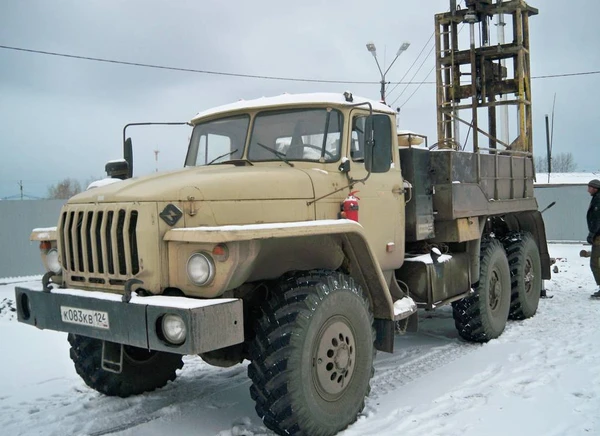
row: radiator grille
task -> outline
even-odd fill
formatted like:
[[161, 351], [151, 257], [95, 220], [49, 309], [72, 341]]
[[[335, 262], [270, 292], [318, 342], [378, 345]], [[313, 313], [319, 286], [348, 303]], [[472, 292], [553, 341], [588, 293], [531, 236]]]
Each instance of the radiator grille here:
[[136, 231], [138, 219], [138, 210], [116, 208], [101, 210], [86, 210], [70, 209], [63, 212], [59, 223], [62, 252], [62, 261], [63, 269], [72, 274], [72, 279], [77, 280], [81, 275], [97, 277], [92, 281], [98, 282], [102, 276], [112, 282], [121, 282], [113, 279], [124, 279], [139, 273], [139, 262]]

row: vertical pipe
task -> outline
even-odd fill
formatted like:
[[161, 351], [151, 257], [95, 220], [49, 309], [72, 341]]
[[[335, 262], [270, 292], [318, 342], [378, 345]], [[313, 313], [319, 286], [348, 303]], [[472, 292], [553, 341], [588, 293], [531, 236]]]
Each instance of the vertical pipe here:
[[[515, 145], [518, 149], [520, 138], [519, 133], [519, 128], [520, 106], [518, 100], [518, 91], [515, 95], [517, 101], [515, 106], [517, 110], [516, 125], [516, 134]], [[513, 39], [512, 43], [513, 45], [517, 44], [517, 24], [516, 11], [511, 12], [512, 20], [512, 27]], [[518, 65], [517, 56], [513, 54], [512, 58], [513, 68], [513, 74], [515, 82], [518, 88]]]
[[441, 25], [440, 21], [441, 17], [440, 15], [435, 15], [435, 39], [436, 61], [436, 91], [437, 113], [437, 142], [441, 144], [444, 139], [444, 131], [443, 96], [443, 80], [442, 82], [441, 59], [442, 55], [440, 27]]
[[525, 106], [525, 82], [526, 78], [525, 73], [525, 62], [523, 46], [523, 25], [524, 23], [522, 9], [518, 8], [515, 13], [516, 35], [516, 40], [515, 42], [519, 48], [517, 56], [517, 71], [516, 71], [518, 87], [519, 129], [519, 136], [520, 142], [518, 150], [523, 151], [529, 151], [528, 135], [527, 130], [527, 110]]
[[489, 141], [489, 149], [497, 149], [497, 144], [496, 139], [492, 139], [497, 137], [497, 128], [496, 126], [497, 112], [495, 104], [496, 100], [494, 93], [491, 90], [488, 98], [488, 102], [490, 105], [488, 108], [488, 128], [490, 136]]
[[[508, 110], [508, 105], [502, 105], [500, 109], [500, 140], [505, 143], [509, 144], [509, 133]], [[504, 18], [504, 14], [500, 13], [497, 16], [497, 27], [498, 45], [505, 45], [505, 28], [506, 24]], [[504, 58], [500, 60], [500, 66], [502, 71], [506, 69], [506, 61]], [[506, 94], [503, 94], [499, 101], [506, 101], [507, 98]], [[497, 3], [499, 6], [502, 2], [502, 0], [497, 0]]]
[[483, 14], [482, 15], [482, 21], [481, 19], [482, 26], [481, 30], [482, 34], [482, 39], [481, 37], [482, 42], [482, 46], [489, 46], [489, 36], [490, 32], [489, 31], [489, 27], [488, 16]]
[[533, 137], [532, 114], [532, 104], [531, 81], [530, 53], [529, 30], [529, 14], [526, 10], [523, 16], [524, 27], [523, 32], [524, 63], [526, 85], [525, 94], [527, 102], [527, 119], [526, 124], [528, 140], [528, 145], [527, 152], [533, 152]]
[[459, 51], [458, 34], [458, 23], [454, 20], [451, 24], [451, 40], [452, 72], [452, 84], [451, 93], [453, 112], [452, 122], [453, 126], [453, 136], [457, 145], [461, 144], [460, 135], [460, 123], [458, 120], [459, 112], [457, 108], [459, 102], [456, 101], [456, 95], [455, 90], [459, 89], [460, 85], [460, 64], [454, 62], [454, 54]]
[[477, 81], [479, 78], [477, 75], [477, 71], [475, 49], [475, 22], [470, 22], [470, 47], [471, 69], [471, 78], [472, 100], [472, 115], [473, 137], [473, 152], [479, 152], [478, 141], [478, 134], [477, 111], [478, 106], [477, 85]]
[[[451, 71], [454, 66], [446, 64], [444, 69], [443, 80], [444, 85], [443, 90], [444, 105], [446, 110], [448, 109], [448, 102], [451, 102], [453, 92], [451, 86], [452, 82]], [[443, 42], [442, 46], [444, 50], [445, 58], [450, 54], [451, 61], [453, 58], [453, 47], [451, 47], [450, 38], [450, 28], [451, 24], [445, 23], [442, 28], [443, 32]], [[445, 138], [449, 139], [453, 138], [452, 119], [445, 110], [444, 115], [444, 120]]]
[[549, 118], [547, 114], [546, 113], [545, 118], [546, 133], [547, 151], [547, 165], [548, 181], [549, 181], [551, 170], [551, 146], [549, 128]]

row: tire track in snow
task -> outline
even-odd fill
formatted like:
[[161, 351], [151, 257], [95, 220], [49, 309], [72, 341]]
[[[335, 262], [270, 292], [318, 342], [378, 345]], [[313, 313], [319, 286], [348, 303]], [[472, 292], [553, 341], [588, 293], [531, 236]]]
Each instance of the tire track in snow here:
[[413, 349], [409, 349], [403, 354], [414, 354], [407, 362], [405, 356], [400, 355], [376, 361], [375, 366], [375, 374], [371, 382], [371, 393], [368, 399], [368, 404], [391, 391], [396, 390], [402, 386], [417, 380], [429, 373], [448, 364], [453, 361], [466, 355], [480, 348], [481, 344], [473, 344], [457, 340], [443, 345], [429, 346], [423, 346]]
[[87, 436], [102, 436], [119, 432], [127, 430], [135, 427], [155, 420], [161, 417], [159, 415], [152, 416], [140, 417], [140, 419], [116, 426], [108, 429], [87, 433]]
[[[211, 367], [196, 357], [187, 357], [185, 363], [184, 370], [179, 373], [176, 380], [153, 392], [126, 398], [108, 397], [100, 394], [84, 386], [82, 381], [72, 382], [51, 396], [31, 398], [16, 403], [11, 396], [3, 396], [0, 400], [0, 420], [8, 434], [23, 435], [55, 435], [72, 434], [94, 436], [100, 436], [122, 432], [155, 420], [164, 419], [170, 420], [190, 409], [219, 409], [233, 406], [217, 397], [219, 393], [240, 387], [248, 383], [245, 364], [226, 369]], [[28, 422], [28, 426], [24, 429], [23, 422]], [[47, 380], [37, 384], [51, 382]]]

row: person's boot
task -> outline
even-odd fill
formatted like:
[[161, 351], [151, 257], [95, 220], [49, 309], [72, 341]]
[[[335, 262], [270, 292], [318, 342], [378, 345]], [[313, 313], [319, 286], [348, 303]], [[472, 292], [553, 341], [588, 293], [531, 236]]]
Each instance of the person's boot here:
[[591, 294], [591, 298], [600, 299], [600, 287], [595, 293]]

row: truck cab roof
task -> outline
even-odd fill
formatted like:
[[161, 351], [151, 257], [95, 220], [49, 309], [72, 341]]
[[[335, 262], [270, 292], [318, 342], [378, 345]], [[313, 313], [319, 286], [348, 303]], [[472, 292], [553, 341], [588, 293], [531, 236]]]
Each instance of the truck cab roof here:
[[[240, 100], [237, 102], [215, 107], [198, 113], [191, 121], [194, 125], [203, 118], [225, 113], [252, 110], [260, 108], [270, 108], [286, 106], [296, 107], [299, 105], [311, 106], [325, 104], [352, 106], [361, 103], [367, 102], [371, 104], [374, 111], [395, 114], [393, 109], [381, 102], [357, 96], [353, 96], [349, 93], [314, 93], [292, 94], [285, 93], [280, 95], [272, 97], [263, 97], [251, 100]], [[345, 97], [349, 94], [349, 98]]]

